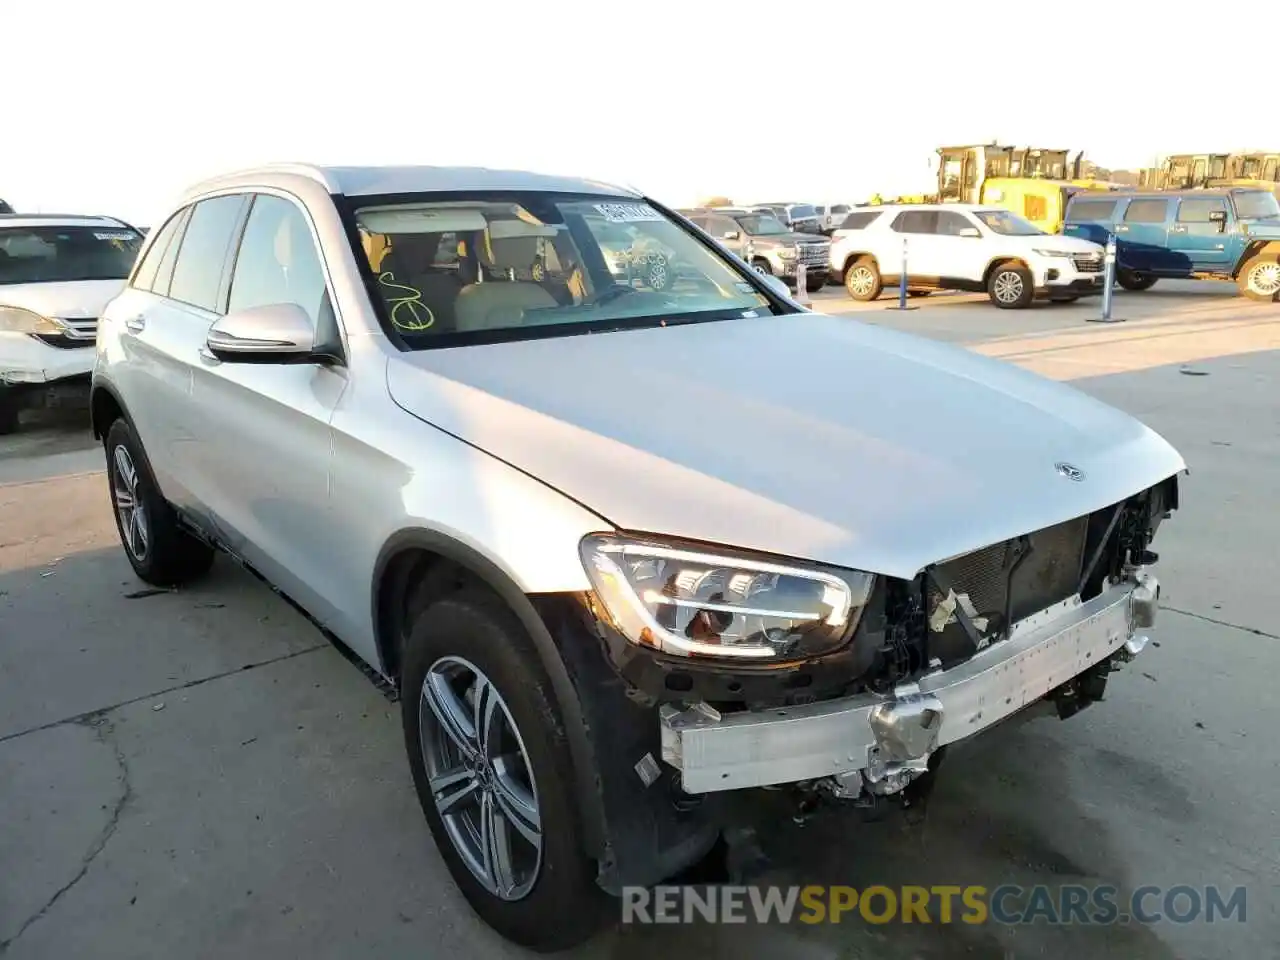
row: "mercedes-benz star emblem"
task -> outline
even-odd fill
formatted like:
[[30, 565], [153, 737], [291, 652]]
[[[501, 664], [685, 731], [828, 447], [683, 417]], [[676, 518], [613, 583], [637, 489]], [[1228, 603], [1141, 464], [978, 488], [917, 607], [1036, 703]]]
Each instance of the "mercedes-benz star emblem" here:
[[1083, 471], [1072, 464], [1065, 462], [1059, 462], [1055, 465], [1058, 474], [1067, 479], [1077, 482], [1085, 480], [1085, 475]]

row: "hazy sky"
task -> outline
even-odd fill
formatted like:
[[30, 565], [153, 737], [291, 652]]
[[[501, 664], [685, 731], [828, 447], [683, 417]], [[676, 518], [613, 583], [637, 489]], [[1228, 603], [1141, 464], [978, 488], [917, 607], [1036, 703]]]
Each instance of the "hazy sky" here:
[[0, 194], [19, 209], [114, 213], [144, 226], [155, 222], [182, 187], [209, 174], [266, 161], [469, 164], [581, 174], [633, 184], [672, 204], [685, 204], [714, 192], [739, 201], [864, 199], [873, 193], [920, 190], [930, 186], [929, 158], [937, 145], [992, 141], [1080, 150], [1106, 167], [1137, 167], [1164, 153], [1276, 147], [1277, 127], [1254, 134], [1258, 100], [1214, 90], [1244, 38], [1236, 29], [1225, 46], [1204, 40], [1153, 0], [1114, 0], [1077, 19], [1071, 5], [1037, 0], [994, 8], [960, 2], [812, 0], [806, 3], [711, 0], [545, 0], [541, 2], [412, 0], [291, 4], [277, 0], [0, 0], [0, 38], [5, 80], [0, 122]]

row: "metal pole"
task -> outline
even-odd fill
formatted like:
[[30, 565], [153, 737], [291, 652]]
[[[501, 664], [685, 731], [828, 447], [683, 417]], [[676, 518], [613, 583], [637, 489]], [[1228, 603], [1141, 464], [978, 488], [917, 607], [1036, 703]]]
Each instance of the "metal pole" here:
[[1112, 317], [1113, 301], [1113, 290], [1115, 282], [1116, 262], [1116, 241], [1114, 233], [1108, 233], [1105, 249], [1101, 316], [1097, 318], [1090, 318], [1090, 322], [1110, 323], [1125, 322], [1120, 318]]
[[802, 304], [807, 304], [811, 303], [807, 289], [807, 281], [806, 276], [807, 270], [799, 250], [797, 250], [796, 281], [796, 293], [795, 297], [796, 301]]
[[903, 239], [902, 259], [900, 275], [898, 303], [886, 309], [905, 311], [917, 309], [907, 305], [908, 249], [908, 239], [905, 235]]
[[902, 243], [903, 247], [902, 256], [902, 263], [900, 277], [899, 304], [897, 309], [904, 310], [907, 308], [907, 287], [908, 267], [908, 239], [904, 235]]

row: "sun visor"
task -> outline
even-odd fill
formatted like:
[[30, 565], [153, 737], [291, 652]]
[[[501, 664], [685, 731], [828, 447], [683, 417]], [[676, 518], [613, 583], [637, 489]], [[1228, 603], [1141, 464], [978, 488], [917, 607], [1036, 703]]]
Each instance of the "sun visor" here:
[[514, 220], [504, 219], [489, 222], [489, 234], [491, 238], [496, 240], [520, 238], [553, 237], [557, 235], [557, 229], [551, 226], [541, 225], [536, 226], [522, 220]]
[[402, 206], [394, 207], [360, 209], [357, 216], [360, 225], [371, 232], [385, 235], [480, 231], [485, 229], [486, 221], [483, 215], [475, 210]]

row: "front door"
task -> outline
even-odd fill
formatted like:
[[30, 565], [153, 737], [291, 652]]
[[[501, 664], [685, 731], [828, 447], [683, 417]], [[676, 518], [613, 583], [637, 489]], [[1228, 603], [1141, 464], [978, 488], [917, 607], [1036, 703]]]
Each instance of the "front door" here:
[[[203, 349], [197, 351], [193, 376], [193, 406], [197, 420], [196, 474], [227, 544], [326, 624], [334, 621], [331, 598], [343, 595], [334, 583], [333, 552], [343, 547], [335, 542], [330, 515], [329, 484], [333, 445], [329, 421], [348, 380], [345, 366], [316, 363], [273, 364], [221, 362]], [[234, 261], [234, 268], [220, 313], [288, 301], [302, 306], [317, 326], [317, 341], [340, 341], [332, 297], [308, 215], [299, 201], [275, 195], [255, 194]]]
[[1180, 199], [1174, 222], [1169, 231], [1169, 255], [1172, 266], [1181, 272], [1200, 271], [1220, 272], [1228, 269], [1232, 263], [1228, 232], [1234, 225], [1228, 222], [1229, 214], [1226, 198], [1219, 196], [1198, 198], [1187, 197]]
[[898, 214], [890, 225], [894, 236], [887, 249], [882, 251], [880, 268], [886, 284], [898, 284], [904, 269], [904, 259], [907, 277], [927, 286], [938, 275], [937, 270], [940, 259], [937, 250], [936, 224], [939, 213], [934, 210], [908, 210]]

